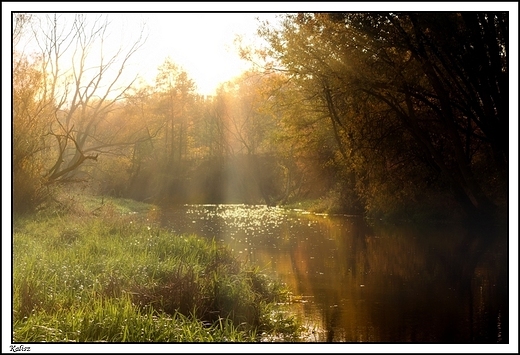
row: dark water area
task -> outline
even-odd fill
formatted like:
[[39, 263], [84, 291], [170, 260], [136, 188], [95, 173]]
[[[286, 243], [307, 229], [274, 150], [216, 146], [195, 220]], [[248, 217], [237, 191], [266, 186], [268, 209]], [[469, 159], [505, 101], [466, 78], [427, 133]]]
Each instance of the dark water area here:
[[309, 331], [302, 342], [437, 343], [509, 343], [508, 258], [507, 229], [454, 226], [370, 226], [361, 218], [353, 216], [330, 216], [263, 206], [233, 205], [188, 205], [163, 209], [161, 217], [163, 226], [179, 234], [194, 234], [215, 240], [230, 247], [240, 259], [257, 265], [263, 272], [287, 284], [293, 293], [291, 311], [302, 318]]

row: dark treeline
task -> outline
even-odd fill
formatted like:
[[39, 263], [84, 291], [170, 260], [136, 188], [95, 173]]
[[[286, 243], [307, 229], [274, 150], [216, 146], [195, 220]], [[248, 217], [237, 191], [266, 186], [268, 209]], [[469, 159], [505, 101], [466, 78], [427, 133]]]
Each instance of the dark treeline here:
[[[89, 32], [85, 15], [74, 17], [72, 31], [61, 31], [60, 22], [48, 15], [46, 27], [27, 15], [15, 15], [13, 38], [15, 45], [29, 28], [40, 25], [42, 54], [34, 55], [13, 51], [13, 187], [15, 212], [31, 211], [54, 194], [55, 189], [73, 183], [86, 182], [95, 192], [162, 203], [253, 203], [282, 204], [319, 199], [325, 208], [378, 216], [397, 214], [408, 217], [419, 214], [441, 217], [456, 215], [479, 218], [497, 215], [508, 208], [508, 73], [508, 13], [415, 13], [322, 13], [283, 14], [280, 26], [260, 25], [259, 34], [267, 43], [266, 48], [243, 48], [243, 56], [263, 63], [263, 67], [222, 85], [213, 97], [201, 97], [185, 71], [167, 58], [159, 68], [155, 84], [115, 88], [127, 59], [139, 49], [141, 39], [109, 60], [100, 57], [98, 73], [76, 64], [72, 73], [58, 71], [71, 64], [61, 63], [60, 50], [74, 48], [81, 62], [92, 56], [84, 40], [92, 32], [92, 42], [108, 22], [97, 21]], [[117, 69], [111, 78], [109, 69]]]

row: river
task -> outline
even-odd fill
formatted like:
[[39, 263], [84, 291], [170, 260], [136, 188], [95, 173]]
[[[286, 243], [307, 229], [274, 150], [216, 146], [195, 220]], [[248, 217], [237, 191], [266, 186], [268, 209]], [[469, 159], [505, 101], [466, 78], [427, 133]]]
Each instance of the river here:
[[182, 234], [194, 234], [215, 240], [230, 247], [241, 260], [255, 264], [265, 273], [285, 283], [293, 291], [291, 311], [302, 318], [309, 331], [302, 342], [441, 343], [508, 343], [507, 230], [500, 232], [481, 227], [472, 229], [451, 225], [427, 227], [368, 224], [361, 218], [354, 216], [332, 216], [258, 205], [186, 205], [162, 209], [161, 223], [171, 231]]

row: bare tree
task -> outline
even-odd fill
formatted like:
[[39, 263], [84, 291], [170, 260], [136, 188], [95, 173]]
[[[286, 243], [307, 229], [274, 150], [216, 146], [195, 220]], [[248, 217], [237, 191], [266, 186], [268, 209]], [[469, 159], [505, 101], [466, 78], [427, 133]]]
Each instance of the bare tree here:
[[34, 37], [41, 52], [41, 70], [45, 75], [41, 96], [44, 101], [53, 103], [52, 120], [46, 140], [50, 153], [46, 159], [47, 170], [45, 176], [45, 185], [75, 180], [74, 176], [80, 166], [86, 162], [96, 160], [99, 155], [117, 147], [134, 144], [139, 138], [137, 131], [129, 137], [123, 126], [114, 131], [106, 132], [106, 120], [134, 82], [137, 76], [128, 82], [123, 82], [123, 74], [130, 59], [144, 43], [143, 32], [126, 48], [120, 47], [115, 50], [107, 47], [106, 43], [110, 33], [110, 23], [107, 17], [76, 14], [69, 25], [66, 21], [69, 17], [54, 15], [44, 16], [33, 28]]

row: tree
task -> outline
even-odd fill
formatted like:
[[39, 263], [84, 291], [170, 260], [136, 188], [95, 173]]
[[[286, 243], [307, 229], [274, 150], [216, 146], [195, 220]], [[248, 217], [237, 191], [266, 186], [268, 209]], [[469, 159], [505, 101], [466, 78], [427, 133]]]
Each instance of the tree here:
[[188, 131], [190, 128], [190, 113], [193, 107], [195, 96], [194, 92], [195, 88], [194, 82], [190, 79], [185, 71], [180, 68], [168, 57], [163, 64], [158, 68], [158, 72], [155, 89], [161, 98], [161, 105], [159, 109], [165, 120], [165, 129], [164, 133], [165, 145], [165, 152], [168, 163], [179, 162], [187, 155], [188, 139]]
[[[81, 180], [78, 176], [79, 168], [117, 147], [128, 145], [142, 138], [139, 133], [129, 135], [121, 129], [114, 130], [114, 125], [109, 132], [102, 129], [111, 114], [132, 84], [132, 80], [121, 85], [123, 72], [129, 59], [139, 49], [143, 38], [139, 38], [125, 50], [121, 47], [108, 55], [103, 43], [107, 36], [109, 25], [108, 19], [100, 17], [93, 19], [89, 16], [82, 14], [74, 15], [71, 23], [67, 23], [68, 15], [55, 15], [34, 16], [32, 26], [33, 40], [41, 52], [31, 64], [28, 58], [19, 60], [15, 66], [13, 76], [14, 104], [13, 131], [14, 141], [18, 142], [27, 137], [21, 127], [30, 128], [22, 122], [29, 120], [36, 122], [39, 128], [31, 131], [30, 143], [38, 148], [31, 148], [39, 152], [39, 171], [33, 174], [39, 178], [34, 189], [42, 192], [47, 187], [64, 183]], [[15, 181], [18, 170], [14, 169]]]
[[389, 181], [396, 191], [408, 191], [403, 200], [418, 196], [430, 187], [448, 189], [469, 216], [486, 214], [494, 210], [497, 199], [504, 195], [507, 166], [507, 153], [504, 144], [507, 140], [507, 39], [508, 21], [506, 13], [470, 13], [336, 14], [303, 14], [287, 15], [280, 29], [263, 28], [261, 34], [271, 43], [269, 53], [305, 94], [306, 98], [328, 119], [343, 165], [356, 172], [356, 184], [366, 203], [377, 192], [382, 193]]
[[53, 103], [47, 99], [42, 98], [42, 88], [44, 74], [39, 69], [39, 59], [23, 57], [15, 53], [13, 57], [15, 61], [13, 68], [13, 138], [12, 142], [13, 156], [12, 160], [13, 172], [13, 190], [14, 212], [21, 212], [29, 211], [41, 202], [45, 197], [45, 193], [41, 189], [40, 177], [45, 174], [45, 159], [46, 147], [45, 136], [50, 123], [50, 118], [53, 108]]

